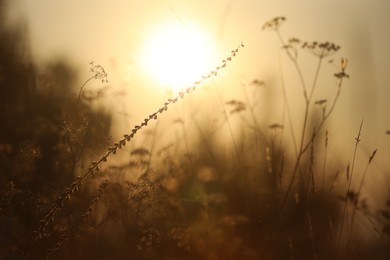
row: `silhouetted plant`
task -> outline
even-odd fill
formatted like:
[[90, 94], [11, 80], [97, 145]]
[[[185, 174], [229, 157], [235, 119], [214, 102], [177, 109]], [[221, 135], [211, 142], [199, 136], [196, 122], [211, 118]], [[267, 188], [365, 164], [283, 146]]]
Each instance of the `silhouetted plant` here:
[[[208, 74], [204, 76], [198, 81], [194, 82], [192, 86], [179, 93], [175, 98], [169, 99], [165, 102], [163, 106], [145, 118], [141, 124], [134, 126], [130, 133], [124, 135], [124, 138], [113, 144], [113, 146], [109, 147], [107, 152], [99, 159], [92, 162], [87, 171], [82, 175], [77, 177], [73, 183], [62, 193], [58, 196], [56, 201], [52, 205], [50, 210], [40, 222], [40, 225], [36, 231], [35, 230], [29, 242], [29, 246], [35, 243], [36, 240], [42, 237], [48, 226], [53, 223], [56, 213], [62, 209], [66, 201], [71, 199], [75, 192], [80, 188], [82, 183], [85, 179], [99, 171], [102, 164], [108, 160], [111, 155], [115, 155], [119, 149], [122, 149], [142, 128], [147, 126], [150, 121], [157, 120], [159, 115], [166, 111], [170, 105], [175, 103], [193, 91], [204, 81], [218, 74], [219, 70], [226, 67], [227, 63], [231, 61], [236, 55], [240, 48], [244, 46], [242, 43], [239, 47], [232, 51], [230, 55], [224, 60], [222, 60], [222, 64]], [[91, 79], [100, 77], [100, 73], [105, 78], [107, 73], [100, 67], [95, 70], [95, 66], [92, 72], [96, 74], [85, 82], [82, 87]], [[58, 245], [61, 246], [63, 242]], [[80, 89], [81, 94], [82, 89]]]

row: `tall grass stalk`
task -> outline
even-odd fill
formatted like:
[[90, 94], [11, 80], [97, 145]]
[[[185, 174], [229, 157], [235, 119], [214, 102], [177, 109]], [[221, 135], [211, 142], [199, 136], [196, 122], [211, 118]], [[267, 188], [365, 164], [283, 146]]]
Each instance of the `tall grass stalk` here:
[[349, 201], [348, 194], [349, 194], [351, 190], [351, 186], [355, 164], [356, 154], [358, 146], [361, 140], [360, 138], [363, 124], [363, 120], [362, 119], [359, 129], [358, 133], [355, 139], [355, 147], [354, 149], [352, 161], [351, 168], [349, 175], [349, 180], [347, 189], [346, 194], [343, 211], [341, 220], [341, 224], [339, 233], [338, 237], [337, 250], [338, 253], [342, 253], [340, 251], [342, 236], [346, 216], [347, 212], [347, 206]]
[[[208, 74], [203, 76], [199, 81], [194, 82], [192, 86], [178, 93], [176, 97], [168, 99], [161, 107], [154, 112], [150, 114], [140, 124], [133, 127], [130, 133], [124, 135], [124, 137], [116, 142], [110, 147], [108, 149], [106, 153], [97, 160], [92, 162], [86, 172], [82, 175], [77, 177], [64, 192], [61, 193], [51, 207], [49, 211], [40, 222], [38, 228], [33, 233], [23, 253], [23, 257], [27, 254], [29, 249], [38, 239], [42, 237], [44, 232], [49, 225], [54, 222], [54, 218], [58, 212], [62, 209], [66, 201], [71, 199], [74, 194], [81, 186], [85, 179], [98, 172], [103, 164], [108, 161], [110, 157], [116, 154], [118, 150], [122, 149], [130, 141], [134, 138], [136, 134], [149, 124], [153, 120], [157, 120], [159, 115], [165, 112], [169, 107], [197, 89], [197, 87], [210, 78], [217, 76], [219, 71], [227, 66], [237, 54], [240, 48], [245, 46], [241, 43], [236, 49], [232, 50], [230, 55], [225, 59], [221, 61], [223, 62]], [[86, 81], [90, 81], [93, 77]]]
[[328, 135], [328, 130], [326, 130], [325, 134], [324, 151], [323, 162], [322, 173], [321, 190], [321, 197], [323, 200], [324, 192], [325, 179], [326, 167], [327, 161], [328, 143], [329, 140]]
[[[248, 85], [243, 83], [244, 84], [241, 84], [244, 95], [245, 102], [247, 106], [245, 106], [249, 108], [249, 112], [253, 123], [253, 129], [255, 133], [256, 143], [257, 145], [260, 135], [260, 139], [262, 143], [266, 146], [270, 145], [269, 144], [268, 140], [256, 116], [255, 109], [258, 104], [258, 102], [252, 102], [250, 99], [246, 89], [249, 87]], [[264, 86], [264, 82], [262, 82], [255, 80], [255, 81], [250, 84], [252, 84], [256, 87]]]
[[347, 259], [351, 258], [350, 257], [351, 251], [351, 242], [352, 242], [355, 219], [356, 211], [358, 210], [359, 204], [359, 200], [361, 197], [361, 193], [363, 186], [369, 167], [371, 164], [378, 150], [374, 150], [370, 157], [363, 173], [363, 177], [362, 178], [358, 189], [356, 193], [357, 197], [356, 201], [353, 204], [352, 214], [351, 218], [351, 222], [349, 230], [348, 239], [346, 248], [347, 252]]
[[279, 66], [280, 78], [282, 93], [285, 106], [285, 110], [287, 111], [287, 115], [289, 126], [290, 124], [290, 132], [293, 144], [294, 151], [296, 155], [297, 157], [298, 155], [298, 150], [297, 143], [294, 131], [294, 127], [293, 127], [291, 111], [287, 95], [285, 82], [284, 71], [282, 65], [283, 65], [281, 59], [281, 55], [279, 52], [278, 60]]
[[228, 126], [229, 131], [233, 144], [236, 155], [237, 158], [240, 165], [242, 165], [242, 161], [241, 157], [236, 140], [233, 133], [231, 125], [226, 108], [225, 107], [222, 96], [218, 88], [217, 83], [216, 85], [214, 81], [214, 87], [216, 91], [217, 95], [223, 109], [224, 116]]

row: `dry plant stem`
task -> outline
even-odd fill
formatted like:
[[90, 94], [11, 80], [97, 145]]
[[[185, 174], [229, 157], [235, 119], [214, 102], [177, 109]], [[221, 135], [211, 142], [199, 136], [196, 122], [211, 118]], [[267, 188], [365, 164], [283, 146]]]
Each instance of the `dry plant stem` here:
[[308, 232], [311, 243], [311, 245], [313, 252], [313, 259], [318, 259], [318, 252], [315, 239], [315, 233], [313, 227], [311, 215], [309, 211], [306, 212], [308, 228], [309, 229]]
[[[196, 119], [193, 119], [193, 121], [202, 140], [202, 143], [208, 143], [210, 139], [216, 132], [217, 131], [222, 127], [224, 123], [222, 123], [219, 127], [218, 126], [210, 136], [206, 136], [206, 134], [204, 133], [202, 128], [199, 123]], [[205, 148], [207, 150], [208, 156], [209, 154], [212, 158], [212, 160], [217, 160], [217, 158], [213, 151], [212, 150], [208, 145], [206, 145]]]
[[96, 65], [93, 61], [89, 63], [90, 67], [90, 69], [89, 71], [93, 73], [93, 76], [92, 76], [85, 81], [82, 85], [79, 91], [78, 97], [75, 103], [72, 107], [72, 108], [65, 117], [64, 120], [66, 120], [70, 114], [74, 111], [78, 104], [81, 98], [81, 94], [84, 88], [88, 83], [90, 81], [93, 79], [99, 79], [103, 82], [101, 83], [106, 83], [108, 82], [107, 78], [107, 74], [103, 67], [100, 65]]
[[[302, 88], [305, 101], [305, 106], [304, 119], [303, 123], [301, 136], [300, 141], [300, 146], [298, 150], [297, 161], [297, 167], [294, 167], [294, 169], [298, 167], [303, 153], [307, 150], [311, 142], [311, 141], [304, 147], [305, 138], [308, 118], [310, 109], [311, 102], [317, 82], [323, 58], [320, 54], [313, 81], [309, 97], [307, 93], [307, 88], [304, 80], [302, 72], [296, 58], [291, 54], [289, 49], [286, 49], [286, 53], [292, 62], [299, 76]], [[286, 45], [284, 40], [279, 30], [277, 28], [276, 32], [279, 39], [283, 47]], [[295, 176], [295, 169], [294, 171], [292, 181], [293, 183]]]
[[[183, 136], [184, 144], [186, 149], [186, 153], [189, 155], [191, 154], [191, 150], [189, 146], [187, 132], [185, 128], [184, 121], [181, 125], [182, 132]], [[191, 156], [188, 157], [191, 166], [190, 168], [192, 172], [194, 169], [194, 164], [193, 160]]]
[[[343, 79], [342, 77], [339, 81], [339, 83], [337, 86], [338, 89], [336, 94], [333, 100], [333, 102], [330, 109], [328, 111], [323, 117], [317, 128], [316, 133], [317, 134], [323, 126], [325, 122], [329, 117], [332, 113], [334, 109], [340, 95], [341, 91], [341, 87], [343, 83]], [[311, 144], [311, 140], [309, 140], [309, 142], [303, 146], [302, 151], [304, 152], [309, 148]]]
[[308, 97], [309, 102], [311, 101], [314, 93], [315, 87], [316, 87], [319, 74], [320, 69], [322, 64], [323, 58], [322, 54], [320, 57], [319, 55], [319, 58], [315, 74], [312, 87], [310, 91], [309, 98]]
[[[305, 146], [305, 139], [308, 120], [310, 109], [310, 105], [319, 74], [322, 61], [322, 56], [319, 57], [319, 61], [317, 67], [314, 77], [313, 84], [311, 90], [310, 96], [308, 98], [305, 84], [303, 78], [302, 73], [296, 59], [292, 56], [290, 52], [287, 50], [288, 55], [295, 66], [301, 80], [305, 101], [305, 106], [304, 117], [301, 136], [300, 141], [300, 145], [298, 151], [297, 157], [292, 176], [283, 200], [280, 206], [280, 210], [283, 208], [289, 196], [294, 182], [297, 174], [298, 169], [300, 166], [300, 162], [304, 153], [305, 153], [310, 146], [314, 139], [314, 138], [310, 139]], [[313, 130], [313, 136], [317, 135], [316, 134], [322, 126], [327, 117], [331, 114], [329, 112], [325, 118], [325, 115], [317, 130]], [[284, 42], [278, 30], [277, 31], [279, 38], [283, 44]], [[335, 98], [337, 99], [339, 95], [339, 91]], [[333, 104], [332, 109], [333, 110], [335, 103], [336, 99]]]
[[194, 82], [192, 86], [181, 92], [175, 97], [166, 101], [163, 106], [145, 118], [141, 124], [134, 127], [129, 134], [125, 134], [124, 137], [117, 142], [111, 147], [109, 147], [107, 152], [96, 161], [93, 161], [87, 171], [81, 176], [76, 177], [75, 181], [62, 193], [58, 197], [56, 201], [52, 205], [50, 210], [40, 222], [38, 229], [34, 231], [28, 243], [27, 248], [23, 254], [25, 256], [29, 248], [35, 241], [41, 237], [44, 231], [50, 224], [54, 222], [54, 217], [57, 212], [61, 210], [65, 202], [70, 199], [73, 194], [81, 187], [83, 181], [91, 175], [99, 171], [101, 165], [108, 160], [111, 155], [115, 155], [118, 149], [123, 148], [142, 128], [147, 126], [150, 121], [157, 120], [159, 114], [161, 114], [168, 109], [169, 106], [175, 103], [197, 89], [197, 87], [205, 81], [217, 75], [220, 70], [226, 67], [226, 66], [236, 55], [240, 48], [245, 46], [241, 43], [234, 51], [233, 49], [227, 59], [223, 60], [221, 64], [208, 74], [204, 76], [198, 81]]
[[[347, 251], [347, 259], [349, 259], [350, 253], [350, 248], [352, 240], [353, 234], [353, 228], [355, 219], [355, 215], [358, 208], [358, 202], [357, 202], [353, 204], [353, 209], [352, 213], [351, 222], [349, 230], [349, 235], [346, 249]], [[357, 192], [358, 198], [359, 200], [360, 196], [362, 189], [368, 170], [369, 167], [372, 161], [376, 154], [377, 150], [374, 150], [372, 154], [369, 159], [368, 163], [363, 174], [363, 176], [358, 190]]]
[[314, 163], [314, 141], [316, 136], [315, 135], [315, 128], [313, 131], [313, 135], [311, 145], [310, 163], [310, 169], [309, 167], [312, 183], [313, 193], [316, 193], [317, 189], [316, 186], [316, 182], [315, 180], [313, 167]]
[[[307, 90], [305, 82], [303, 78], [303, 75], [299, 65], [296, 58], [290, 53], [289, 49], [286, 49], [286, 53], [292, 62], [298, 74], [301, 84], [303, 90], [303, 94], [305, 102], [305, 107], [304, 118], [301, 136], [299, 149], [295, 151], [297, 151], [297, 157], [296, 162], [288, 188], [286, 192], [283, 200], [279, 208], [279, 212], [284, 206], [284, 205], [288, 198], [294, 182], [295, 181], [296, 173], [299, 167], [301, 158], [304, 152], [302, 151], [304, 142], [307, 123], [310, 105], [310, 101], [307, 94]], [[279, 30], [277, 28], [276, 32], [279, 39], [283, 47], [286, 45], [284, 40]], [[313, 84], [315, 84], [317, 78], [319, 73], [319, 69], [317, 69]], [[291, 128], [293, 127], [291, 124]]]
[[[85, 149], [85, 147], [83, 144], [79, 152], [75, 151], [74, 147], [72, 142], [69, 142], [69, 148], [71, 156], [72, 162], [72, 164], [70, 174], [73, 175], [75, 171], [77, 163], [80, 161]], [[71, 132], [69, 128], [68, 128], [66, 124], [64, 124], [63, 128], [67, 133], [70, 137], [71, 136]]]
[[[321, 65], [322, 61], [322, 56], [320, 56], [319, 59], [316, 71], [314, 77], [313, 83], [309, 97], [306, 99], [304, 121], [302, 130], [301, 141], [299, 152], [299, 153], [303, 153], [307, 150], [305, 149], [304, 151], [304, 144], [306, 131], [308, 118], [310, 109], [311, 102], [315, 87], [316, 86], [319, 75]], [[313, 135], [317, 134], [316, 133], [315, 129], [313, 132]], [[309, 146], [313, 139], [308, 143], [308, 147]], [[300, 66], [296, 65], [297, 69], [299, 69], [299, 67]], [[305, 95], [306, 97], [306, 93], [305, 91]]]
[[[190, 155], [191, 154], [191, 150], [190, 147], [187, 133], [185, 125], [186, 120], [185, 119], [181, 122], [179, 122], [182, 134], [182, 138], [184, 143], [185, 151], [186, 149], [186, 154]], [[191, 157], [189, 157], [189, 161], [191, 166], [191, 169], [193, 169], [193, 161]], [[185, 111], [185, 107], [183, 102], [182, 105], [182, 111]], [[179, 113], [176, 111], [178, 115], [179, 118], [181, 118]], [[183, 117], [184, 119], [184, 116]]]
[[[301, 135], [299, 148], [297, 154], [297, 158], [292, 172], [292, 176], [289, 182], [288, 186], [281, 203], [278, 208], [278, 213], [276, 217], [268, 239], [268, 244], [272, 237], [273, 232], [276, 227], [278, 220], [281, 215], [281, 212], [289, 197], [299, 168], [302, 157], [308, 149], [312, 143], [314, 139], [312, 138], [305, 144], [307, 126], [312, 99], [317, 83], [322, 62], [324, 57], [325, 57], [327, 53], [324, 49], [319, 55], [315, 55], [319, 58], [314, 76], [313, 83], [310, 91], [310, 95], [308, 95], [306, 85], [303, 76], [302, 72], [295, 56], [291, 53], [289, 48], [286, 48], [286, 53], [289, 58], [292, 62], [298, 74], [301, 84], [303, 90], [303, 94], [305, 102], [305, 108]], [[346, 63], [344, 67], [342, 64], [342, 75], [339, 79], [338, 89], [336, 95], [334, 99], [331, 107], [328, 113], [324, 114], [322, 120], [317, 128], [313, 132], [313, 137], [320, 131], [323, 126], [325, 122], [333, 111], [340, 94], [340, 91], [344, 76], [348, 76], [344, 73], [346, 65]], [[286, 46], [285, 42], [282, 37], [279, 29], [275, 29], [282, 46]]]
[[96, 76], [95, 75], [91, 77], [85, 81], [81, 87], [79, 92], [77, 101], [76, 102], [75, 106], [77, 105], [81, 98], [81, 94], [83, 90], [83, 89], [86, 85], [87, 83], [93, 79], [96, 79]]
[[[121, 205], [114, 208], [106, 214], [105, 218], [103, 218], [100, 222], [96, 224], [96, 228], [98, 229], [101, 227], [113, 216], [118, 213], [118, 211], [122, 209], [123, 207], [123, 205]], [[130, 205], [130, 203], [135, 201], [137, 199], [136, 195], [141, 194], [147, 190], [149, 188], [145, 186], [145, 187], [138, 192], [138, 194], [132, 196], [126, 200], [126, 205]]]
[[[92, 199], [88, 208], [84, 214], [82, 216], [85, 223], [87, 219], [91, 214], [92, 214], [97, 203], [100, 200], [104, 193], [105, 188], [106, 188], [109, 183], [108, 180], [103, 181], [99, 186], [98, 192]], [[69, 240], [72, 240], [74, 236], [71, 234], [65, 234], [61, 236], [61, 237], [56, 243], [54, 247], [49, 249], [44, 259], [49, 259], [51, 255], [55, 253], [57, 251], [65, 244], [69, 242]], [[70, 217], [68, 217], [69, 226], [70, 224], [71, 226], [72, 220], [71, 222]], [[74, 228], [70, 228], [71, 230]]]
[[261, 127], [255, 115], [254, 109], [257, 104], [253, 104], [250, 101], [247, 91], [245, 89], [245, 85], [242, 85], [243, 89], [244, 96], [246, 103], [247, 105], [248, 103], [249, 110], [254, 126], [256, 141], [256, 143], [257, 145], [258, 135], [259, 132], [262, 142], [267, 146], [269, 146], [269, 143], [266, 137], [265, 136], [264, 132]]
[[287, 112], [288, 116], [288, 119], [290, 127], [290, 131], [294, 147], [294, 150], [296, 154], [297, 157], [298, 155], [298, 151], [297, 142], [295, 136], [294, 129], [292, 121], [291, 111], [290, 109], [286, 91], [282, 66], [280, 54], [279, 55], [279, 65], [281, 77], [281, 81], [283, 97]]
[[[327, 50], [322, 50], [321, 54], [315, 55], [319, 58], [314, 77], [313, 83], [310, 92], [309, 97], [307, 93], [307, 88], [304, 80], [303, 75], [296, 58], [291, 53], [289, 48], [285, 50], [289, 58], [292, 62], [297, 72], [302, 86], [304, 98], [306, 102], [305, 114], [304, 119], [304, 126], [302, 130], [304, 132], [306, 127], [308, 117], [309, 109], [310, 104], [316, 87], [319, 74], [323, 59], [328, 54]], [[334, 109], [340, 95], [341, 87], [344, 78], [349, 76], [345, 74], [346, 64], [343, 60], [342, 65], [341, 77], [339, 77], [339, 83], [337, 87], [338, 89], [330, 109], [325, 115], [324, 113], [323, 119], [317, 129], [316, 135], [319, 132], [327, 118], [330, 116]], [[285, 42], [278, 28], [275, 30], [282, 45], [282, 46], [286, 46]], [[311, 139], [306, 145], [302, 146], [301, 152], [304, 152], [310, 147]], [[304, 138], [301, 138], [301, 145], [303, 141], [304, 143]]]
[[65, 120], [67, 119], [72, 112], [74, 112], [75, 109], [80, 101], [81, 97], [81, 92], [82, 94], [83, 89], [87, 84], [89, 82], [94, 79], [96, 79], [96, 75], [93, 76], [86, 80], [80, 88], [79, 92], [78, 97], [75, 103], [72, 107], [71, 109], [66, 115], [64, 119]]
[[[360, 139], [362, 127], [363, 125], [363, 121], [362, 119], [360, 126], [359, 131], [356, 138], [354, 139], [356, 140], [355, 145], [352, 162], [350, 175], [349, 177], [349, 181], [347, 190], [346, 195], [350, 192], [353, 174], [354, 167], [355, 163], [357, 149], [359, 142], [360, 144], [361, 139]], [[337, 251], [340, 253], [341, 240], [343, 231], [345, 218], [346, 214], [347, 205], [348, 201], [348, 198], [346, 197], [344, 205], [342, 217], [340, 230], [338, 238]]]
[[[278, 220], [281, 215], [281, 212], [288, 199], [292, 189], [293, 184], [295, 180], [298, 170], [300, 166], [300, 162], [305, 150], [303, 150], [308, 118], [310, 105], [310, 101], [307, 93], [305, 81], [304, 81], [302, 72], [300, 68], [296, 58], [290, 53], [289, 49], [286, 49], [286, 53], [292, 62], [299, 76], [303, 92], [305, 103], [304, 119], [302, 129], [299, 148], [297, 154], [297, 158], [293, 169], [292, 176], [287, 189], [284, 196], [283, 200], [277, 208], [278, 213], [272, 226], [270, 234], [268, 238], [268, 244], [272, 240], [273, 232], [276, 227]], [[282, 45], [285, 46], [285, 42], [278, 29], [276, 29], [277, 35]], [[319, 69], [317, 69], [315, 75], [313, 84], [315, 84], [319, 73]]]
[[[301, 84], [303, 90], [303, 94], [306, 102], [308, 102], [309, 99], [307, 93], [306, 86], [301, 69], [300, 68], [296, 58], [290, 53], [289, 49], [286, 49], [286, 52], [288, 56], [293, 63], [294, 66], [297, 71]], [[277, 29], [276, 28], [276, 32], [279, 39], [282, 45], [282, 46], [286, 46], [285, 42], [279, 30]]]
[[222, 97], [216, 83], [214, 81], [214, 87], [217, 93], [217, 95], [222, 106], [224, 114], [228, 127], [230, 135], [231, 136], [235, 151], [239, 163], [241, 166], [241, 158], [237, 144], [235, 139], [233, 133], [228, 115], [227, 111], [224, 104]]
[[[284, 199], [281, 206], [282, 209], [284, 204], [287, 200], [290, 192], [294, 181], [295, 181], [295, 178], [297, 170], [298, 170], [300, 161], [303, 155], [308, 149], [313, 141], [313, 139], [310, 139], [304, 146], [303, 142], [304, 134], [304, 129], [303, 129], [300, 148], [295, 167], [294, 168], [292, 178], [290, 182]], [[322, 120], [317, 128], [313, 132], [314, 135], [318, 133], [323, 126], [325, 122], [329, 117], [333, 111], [340, 95], [341, 86], [343, 82], [343, 78], [341, 78], [338, 85], [338, 90], [334, 99], [331, 107], [328, 112], [324, 115]], [[305, 114], [305, 118], [304, 127], [306, 127], [307, 115], [309, 107], [307, 106], [306, 105]]]
[[325, 177], [326, 167], [327, 156], [328, 146], [328, 130], [326, 130], [325, 136], [324, 153], [323, 161], [322, 174], [321, 192], [321, 197], [323, 200], [324, 192]]

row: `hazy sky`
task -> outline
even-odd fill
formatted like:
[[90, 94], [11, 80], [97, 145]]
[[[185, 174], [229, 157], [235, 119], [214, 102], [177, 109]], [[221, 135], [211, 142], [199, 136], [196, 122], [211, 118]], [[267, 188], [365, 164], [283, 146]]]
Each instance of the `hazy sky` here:
[[[347, 57], [349, 61], [348, 73], [352, 76], [345, 84], [337, 111], [337, 117], [332, 121], [337, 135], [344, 140], [346, 145], [352, 147], [360, 122], [364, 117], [362, 151], [368, 154], [374, 149], [378, 148], [378, 160], [384, 162], [390, 153], [390, 136], [384, 134], [386, 130], [390, 130], [390, 36], [388, 32], [390, 23], [390, 1], [384, 0], [271, 0], [264, 1], [258, 0], [195, 0], [167, 1], [147, 0], [142, 1], [120, 0], [111, 1], [97, 0], [19, 0], [12, 3], [13, 9], [9, 16], [22, 18], [27, 21], [34, 55], [38, 60], [46, 61], [55, 56], [68, 58], [82, 71], [84, 65], [87, 74], [88, 62], [92, 60], [105, 66], [110, 76], [111, 83], [117, 87], [128, 86], [130, 93], [136, 93], [137, 83], [145, 76], [139, 66], [139, 56], [151, 34], [164, 23], [171, 23], [183, 26], [196, 26], [210, 37], [215, 55], [218, 59], [215, 64], [240, 43], [244, 42], [246, 46], [229, 69], [229, 82], [238, 86], [244, 77], [249, 80], [256, 78], [279, 81], [279, 44], [275, 35], [271, 32], [265, 32], [260, 29], [266, 21], [276, 16], [287, 16], [287, 21], [281, 29], [286, 38], [293, 36], [306, 40], [331, 41], [341, 45], [341, 50], [337, 57]], [[289, 64], [287, 59], [282, 58], [283, 69], [289, 70]], [[229, 91], [224, 96], [229, 97]], [[226, 82], [221, 79], [221, 84]]]

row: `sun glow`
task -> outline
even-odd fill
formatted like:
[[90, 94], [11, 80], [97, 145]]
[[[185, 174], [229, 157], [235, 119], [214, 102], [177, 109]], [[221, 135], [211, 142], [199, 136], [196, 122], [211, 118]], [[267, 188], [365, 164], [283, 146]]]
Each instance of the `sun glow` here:
[[142, 67], [159, 82], [161, 87], [167, 88], [176, 91], [187, 87], [197, 80], [211, 69], [213, 58], [212, 45], [209, 37], [194, 29], [182, 26], [172, 25], [168, 25], [152, 34], [145, 45], [141, 59]]

